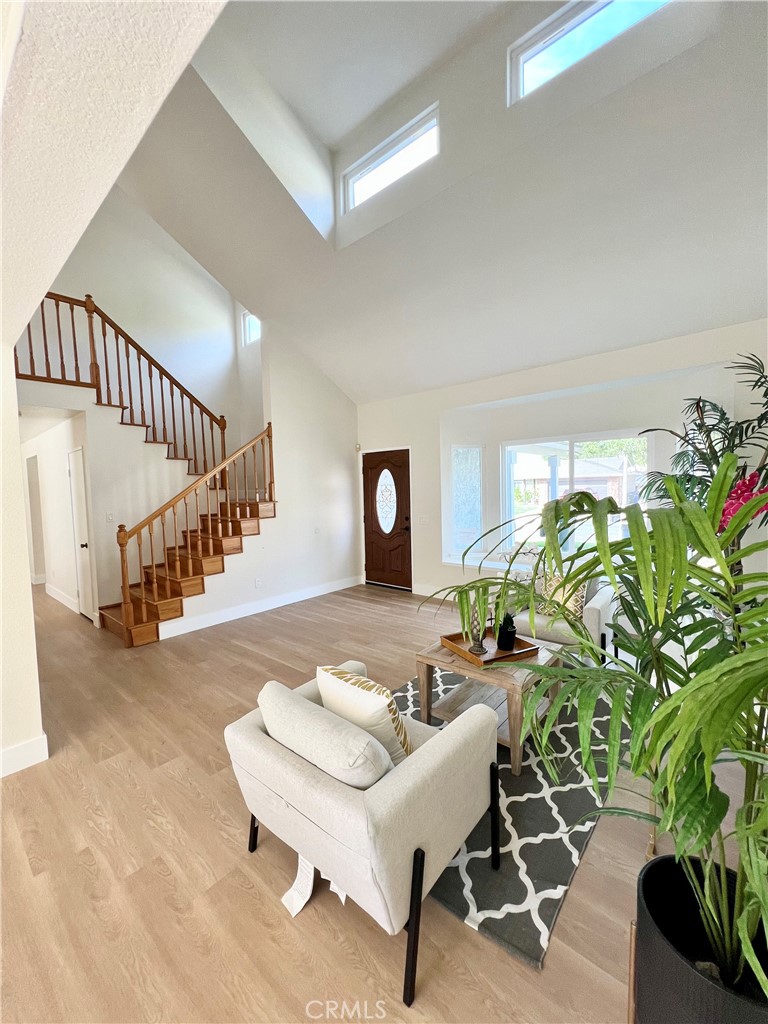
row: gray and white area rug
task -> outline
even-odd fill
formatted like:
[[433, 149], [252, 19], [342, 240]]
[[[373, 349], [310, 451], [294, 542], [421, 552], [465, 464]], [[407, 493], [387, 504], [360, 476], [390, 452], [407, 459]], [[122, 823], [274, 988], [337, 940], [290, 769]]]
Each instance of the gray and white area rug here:
[[[521, 776], [511, 774], [508, 748], [498, 747], [501, 794], [501, 869], [497, 872], [490, 868], [490, 830], [487, 817], [480, 822], [432, 890], [430, 894], [469, 925], [528, 962], [541, 969], [558, 913], [598, 818], [584, 818], [600, 805], [579, 759], [576, 721], [563, 714], [552, 738], [552, 748], [562, 755], [560, 782], [552, 782], [529, 740], [525, 743]], [[418, 682], [415, 678], [394, 694], [401, 713], [409, 717], [419, 714]], [[434, 704], [464, 682], [463, 676], [435, 669]], [[607, 727], [608, 718], [596, 720], [596, 730]]]

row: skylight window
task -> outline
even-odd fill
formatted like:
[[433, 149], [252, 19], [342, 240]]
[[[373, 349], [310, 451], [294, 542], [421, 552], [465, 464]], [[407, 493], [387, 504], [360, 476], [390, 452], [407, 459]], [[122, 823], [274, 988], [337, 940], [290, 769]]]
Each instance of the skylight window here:
[[353, 209], [426, 162], [439, 153], [439, 133], [438, 110], [436, 104], [407, 125], [355, 164], [343, 176], [345, 206], [346, 211]]
[[575, 2], [567, 4], [562, 11], [546, 21], [509, 50], [509, 104], [527, 95], [563, 72], [670, 2], [670, 0], [608, 0], [608, 2], [588, 3]]

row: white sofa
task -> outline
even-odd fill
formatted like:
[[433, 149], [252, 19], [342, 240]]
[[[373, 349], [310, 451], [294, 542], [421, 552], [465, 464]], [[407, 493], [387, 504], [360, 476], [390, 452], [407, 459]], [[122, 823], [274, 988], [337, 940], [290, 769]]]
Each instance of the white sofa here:
[[[491, 815], [490, 855], [493, 868], [499, 865], [498, 777], [495, 712], [485, 706], [473, 707], [441, 730], [409, 718], [406, 725], [414, 751], [367, 789], [356, 788], [333, 777], [267, 734], [262, 710], [254, 710], [226, 728], [225, 739], [242, 793], [252, 816], [249, 850], [256, 849], [259, 822], [323, 873], [392, 935], [409, 926], [404, 999], [408, 1006], [413, 1000], [421, 902], [485, 812]], [[333, 732], [335, 719], [348, 738], [357, 727], [321, 709], [324, 744]], [[322, 708], [318, 684], [312, 680], [292, 692]], [[342, 668], [366, 676], [366, 666], [348, 661]], [[365, 732], [366, 742], [379, 745]]]

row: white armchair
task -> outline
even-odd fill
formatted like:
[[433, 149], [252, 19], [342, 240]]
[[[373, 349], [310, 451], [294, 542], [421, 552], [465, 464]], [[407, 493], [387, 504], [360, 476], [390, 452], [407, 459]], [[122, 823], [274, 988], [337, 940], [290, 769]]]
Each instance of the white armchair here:
[[[414, 751], [395, 767], [383, 747], [367, 733], [323, 708], [315, 680], [289, 692], [291, 731], [285, 745], [268, 735], [262, 710], [255, 710], [225, 729], [225, 738], [235, 773], [251, 815], [249, 851], [256, 850], [259, 822], [310, 862], [393, 936], [406, 927], [408, 934], [403, 1000], [409, 1006], [414, 999], [421, 903], [478, 821], [490, 810], [492, 867], [499, 868], [499, 791], [496, 758], [496, 715], [486, 706], [474, 706], [442, 730], [408, 718], [407, 727]], [[333, 753], [327, 749], [336, 734], [347, 759], [356, 742], [363, 753], [355, 758], [351, 785], [314, 764], [312, 731], [322, 736], [322, 760]], [[367, 788], [360, 788], [360, 764], [377, 764], [386, 762], [383, 775]], [[366, 670], [362, 663], [349, 662], [343, 667], [365, 676]], [[304, 758], [295, 752], [306, 741]]]

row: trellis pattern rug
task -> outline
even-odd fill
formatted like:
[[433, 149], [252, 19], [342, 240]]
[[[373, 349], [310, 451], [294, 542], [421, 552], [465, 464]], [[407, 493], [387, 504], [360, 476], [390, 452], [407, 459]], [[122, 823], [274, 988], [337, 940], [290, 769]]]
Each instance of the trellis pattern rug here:
[[[432, 890], [430, 894], [469, 925], [535, 966], [542, 966], [556, 919], [597, 820], [584, 817], [600, 805], [578, 755], [577, 727], [574, 719], [563, 714], [552, 738], [552, 748], [563, 755], [560, 782], [553, 783], [529, 740], [525, 743], [521, 776], [512, 775], [507, 748], [498, 747], [501, 793], [501, 870], [493, 871], [490, 865], [490, 829], [487, 817], [480, 822]], [[418, 716], [419, 700], [417, 679], [412, 680], [393, 695], [403, 716]], [[463, 676], [435, 669], [433, 696], [434, 704], [464, 682]], [[608, 722], [608, 717], [596, 719], [595, 731], [600, 738]]]

